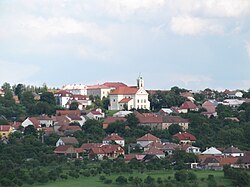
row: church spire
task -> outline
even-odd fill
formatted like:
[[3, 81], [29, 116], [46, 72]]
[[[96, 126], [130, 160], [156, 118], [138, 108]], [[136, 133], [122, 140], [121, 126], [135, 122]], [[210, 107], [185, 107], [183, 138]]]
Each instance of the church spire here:
[[140, 90], [140, 88], [144, 88], [144, 81], [140, 73], [139, 76], [137, 80], [137, 86]]

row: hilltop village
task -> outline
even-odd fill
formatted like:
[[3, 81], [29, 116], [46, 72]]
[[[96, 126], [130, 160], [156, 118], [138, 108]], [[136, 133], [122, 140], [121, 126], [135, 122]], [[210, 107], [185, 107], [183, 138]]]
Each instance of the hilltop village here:
[[[169, 90], [147, 90], [141, 75], [136, 81], [135, 85], [129, 86], [121, 82], [106, 82], [102, 84], [92, 85], [73, 84], [64, 86], [60, 89], [49, 89], [45, 84], [41, 87], [28, 86], [21, 84], [12, 86], [5, 82], [0, 91], [0, 126], [1, 148], [0, 155], [14, 158], [16, 153], [11, 153], [7, 148], [13, 146], [31, 146], [30, 153], [24, 153], [22, 160], [32, 159], [41, 161], [38, 155], [41, 150], [34, 151], [34, 147], [40, 146], [47, 150], [42, 154], [45, 158], [51, 155], [56, 158], [66, 158], [72, 160], [87, 161], [101, 161], [122, 159], [126, 164], [135, 161], [146, 164], [156, 160], [168, 162], [168, 168], [177, 169], [206, 170], [224, 170], [226, 166], [230, 169], [250, 169], [250, 92], [242, 90], [226, 90], [221, 92], [207, 88], [207, 89], [195, 92], [184, 88], [173, 87]], [[17, 179], [25, 183], [26, 179]], [[26, 151], [25, 147], [19, 149]], [[4, 168], [6, 164], [0, 164]], [[4, 182], [0, 184], [7, 186]]]

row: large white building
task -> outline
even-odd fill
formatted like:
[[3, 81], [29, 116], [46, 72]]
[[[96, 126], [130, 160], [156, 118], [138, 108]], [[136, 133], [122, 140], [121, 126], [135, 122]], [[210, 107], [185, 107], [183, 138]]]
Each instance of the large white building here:
[[62, 90], [72, 93], [74, 95], [87, 95], [87, 87], [86, 85], [78, 84], [68, 84], [70, 85], [66, 85], [62, 87]]
[[133, 108], [138, 109], [146, 109], [150, 110], [150, 103], [148, 99], [148, 94], [146, 90], [144, 88], [144, 81], [142, 77], [140, 76], [137, 80], [137, 86], [127, 87], [128, 86], [119, 87], [112, 92], [110, 94], [110, 105], [109, 109], [112, 110], [121, 110], [125, 109], [129, 110]]

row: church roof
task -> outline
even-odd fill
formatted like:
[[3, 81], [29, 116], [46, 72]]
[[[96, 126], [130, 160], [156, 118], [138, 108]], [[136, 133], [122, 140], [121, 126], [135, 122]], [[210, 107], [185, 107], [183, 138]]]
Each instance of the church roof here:
[[110, 95], [129, 95], [136, 94], [138, 92], [139, 88], [135, 87], [126, 87], [122, 86], [124, 87], [118, 87], [117, 89], [110, 93]]

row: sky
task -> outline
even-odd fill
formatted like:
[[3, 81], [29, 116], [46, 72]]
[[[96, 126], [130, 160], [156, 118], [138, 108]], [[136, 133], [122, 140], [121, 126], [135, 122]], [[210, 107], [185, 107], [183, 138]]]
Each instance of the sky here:
[[67, 84], [83, 84], [87, 85], [100, 84], [108, 81], [123, 82], [129, 85], [135, 85], [137, 77], [141, 75], [144, 79], [146, 89], [169, 89], [174, 86], [195, 90], [209, 88], [222, 90], [226, 89], [250, 89], [250, 0], [51, 0], [0, 0], [0, 86], [5, 82], [12, 84], [24, 84], [41, 85], [45, 83], [50, 87], [61, 87]]

